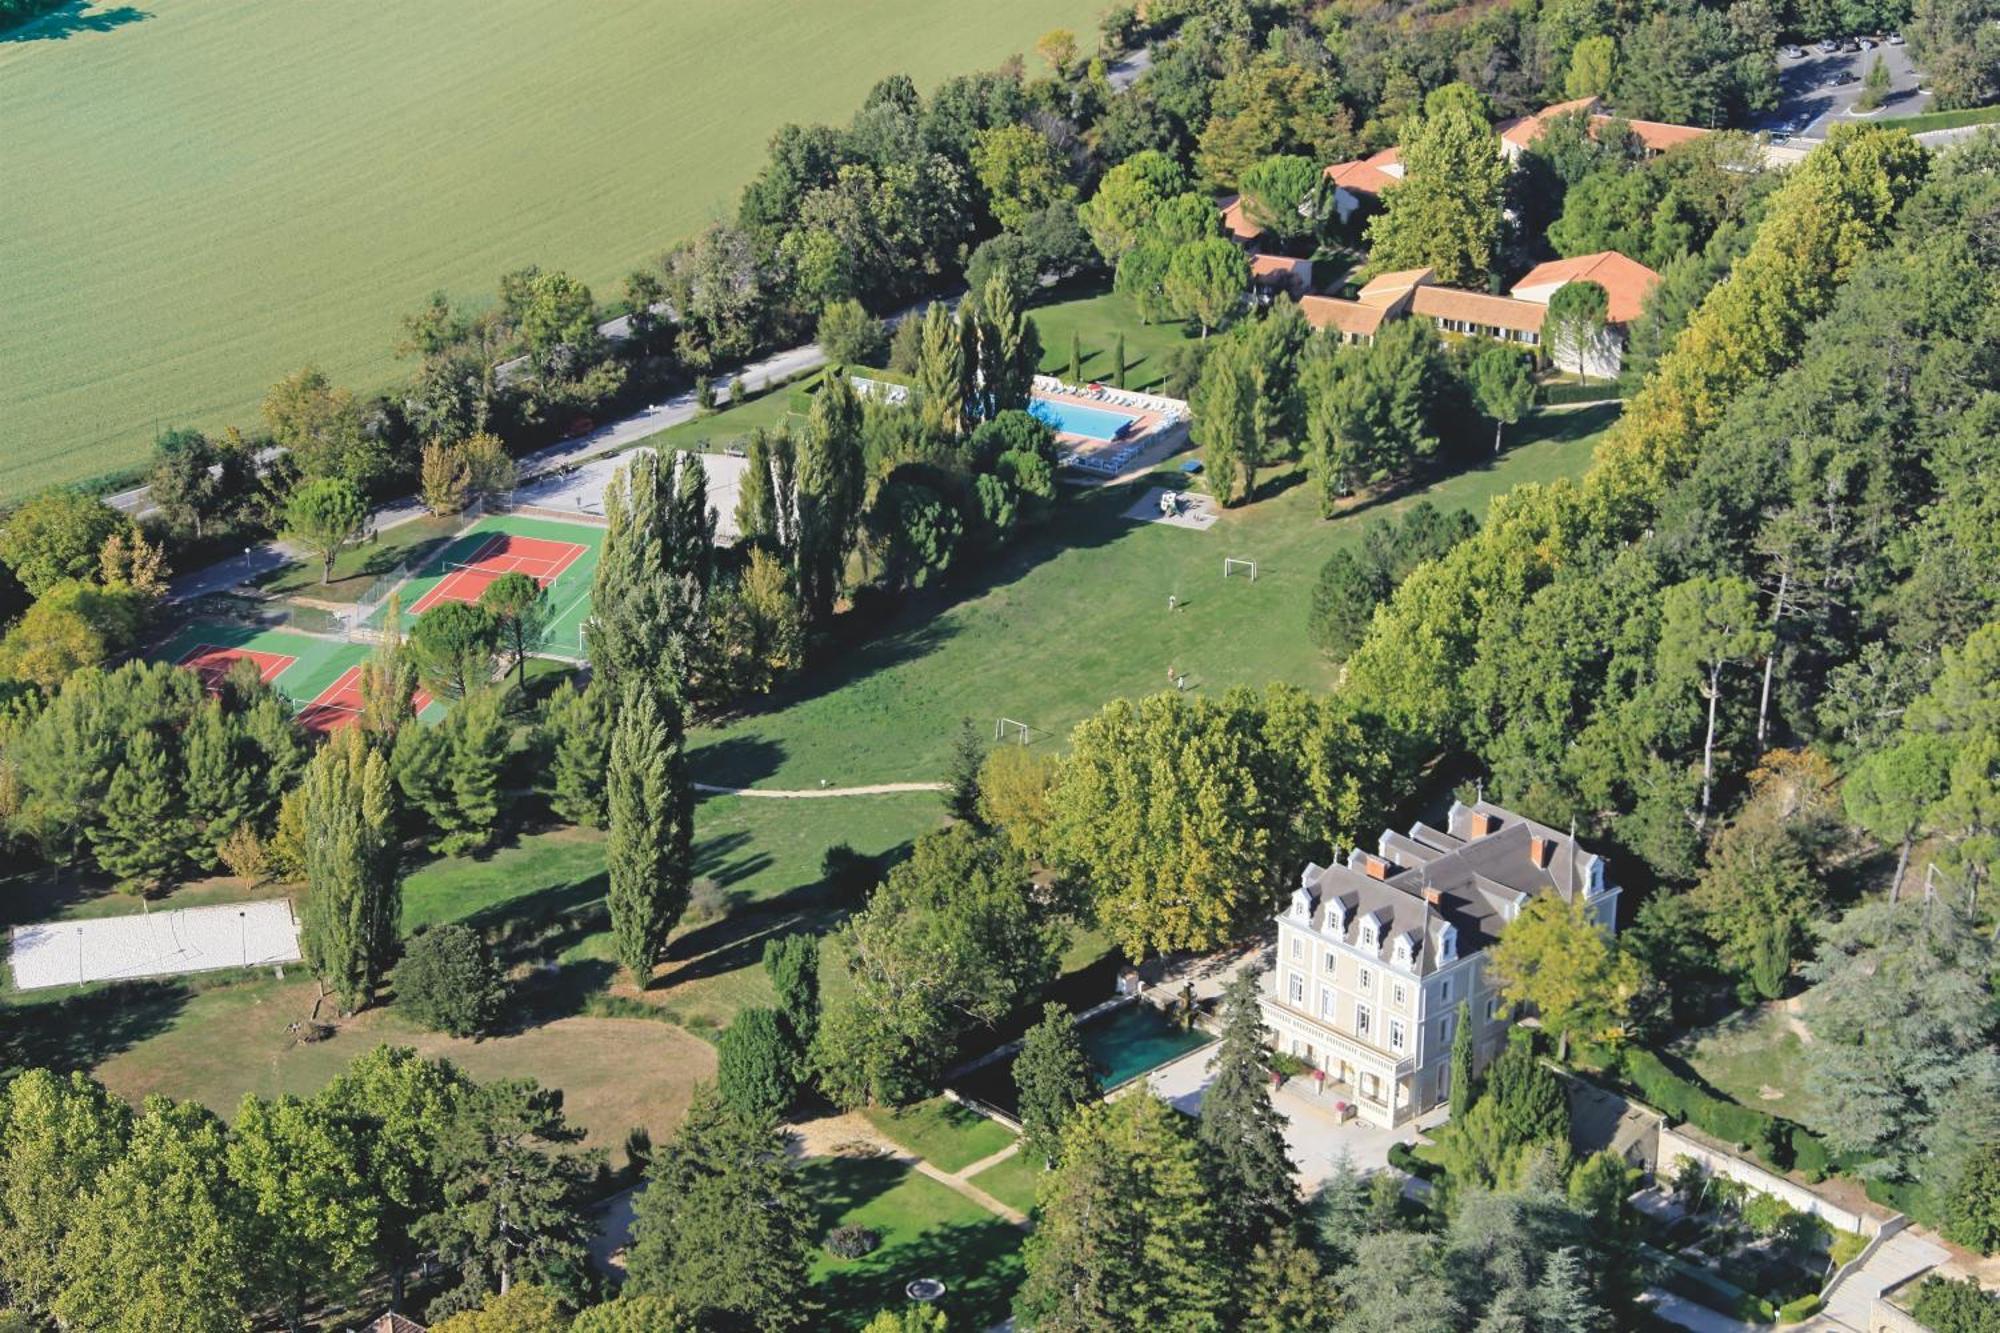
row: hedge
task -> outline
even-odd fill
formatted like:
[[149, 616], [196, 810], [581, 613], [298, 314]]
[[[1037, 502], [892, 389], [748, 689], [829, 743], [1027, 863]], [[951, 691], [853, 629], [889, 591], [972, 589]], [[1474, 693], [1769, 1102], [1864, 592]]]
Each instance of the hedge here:
[[1820, 1297], [1816, 1294], [1808, 1294], [1780, 1307], [1777, 1313], [1777, 1323], [1788, 1324], [1802, 1322], [1819, 1311], [1822, 1304]]
[[1598, 384], [1548, 384], [1540, 386], [1539, 393], [1540, 402], [1545, 405], [1588, 403], [1622, 399], [1628, 396], [1628, 390], [1618, 381], [1606, 381]]
[[1972, 126], [2000, 121], [2000, 104], [1977, 108], [1927, 113], [1912, 116], [1886, 119], [1876, 122], [1880, 127], [1906, 130], [1912, 134], [1931, 131]]
[[1429, 1181], [1434, 1181], [1444, 1174], [1443, 1168], [1436, 1164], [1417, 1157], [1409, 1144], [1400, 1141], [1391, 1145], [1387, 1155], [1390, 1164], [1410, 1175]]
[[1769, 1301], [1677, 1257], [1668, 1255], [1658, 1284], [1671, 1292], [1717, 1312], [1748, 1322], [1771, 1322], [1777, 1313]]
[[1630, 1048], [1622, 1053], [1619, 1065], [1627, 1081], [1639, 1092], [1640, 1097], [1673, 1120], [1691, 1123], [1708, 1135], [1755, 1153], [1778, 1171], [1793, 1168], [1815, 1183], [1828, 1175], [1832, 1162], [1824, 1145], [1804, 1127], [1715, 1095], [1671, 1070], [1655, 1052], [1644, 1048]]

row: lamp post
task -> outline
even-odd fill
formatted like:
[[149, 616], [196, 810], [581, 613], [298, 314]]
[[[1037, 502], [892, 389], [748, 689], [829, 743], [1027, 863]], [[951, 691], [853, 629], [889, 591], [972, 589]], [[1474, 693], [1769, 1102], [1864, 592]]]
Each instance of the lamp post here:
[[247, 910], [239, 908], [239, 937], [241, 965], [247, 967]]

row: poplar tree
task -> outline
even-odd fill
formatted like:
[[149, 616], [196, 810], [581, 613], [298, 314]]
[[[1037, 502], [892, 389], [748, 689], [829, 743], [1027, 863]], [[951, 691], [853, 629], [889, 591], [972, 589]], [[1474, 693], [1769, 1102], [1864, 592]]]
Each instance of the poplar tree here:
[[796, 502], [798, 518], [797, 569], [801, 597], [809, 622], [823, 623], [831, 613], [848, 557], [858, 533], [865, 478], [861, 441], [861, 412], [858, 398], [844, 377], [830, 377], [815, 399], [798, 457]]
[[336, 732], [307, 767], [301, 789], [306, 893], [300, 943], [305, 960], [345, 1012], [353, 1012], [371, 1003], [392, 961], [396, 947], [401, 892], [392, 834], [394, 810], [387, 763], [356, 728]]
[[996, 274], [985, 286], [979, 302], [979, 330], [978, 391], [981, 421], [992, 421], [1000, 411], [1026, 409], [1041, 355], [1041, 343], [1034, 320], [1026, 315], [1008, 284]]
[[392, 593], [385, 604], [381, 637], [362, 666], [358, 684], [361, 700], [361, 713], [357, 723], [363, 730], [378, 736], [393, 736], [404, 724], [415, 718], [414, 695], [418, 685], [416, 666], [407, 649], [402, 632], [400, 595]]
[[1224, 507], [1233, 504], [1239, 468], [1253, 476], [1258, 461], [1254, 425], [1255, 389], [1235, 343], [1225, 341], [1209, 358], [1196, 393], [1194, 420], [1196, 442], [1206, 451], [1205, 465], [1210, 491]]
[[584, 629], [593, 669], [616, 686], [637, 675], [678, 683], [693, 641], [702, 623], [713, 566], [714, 515], [706, 500], [706, 474], [698, 455], [683, 452], [663, 457], [646, 451], [618, 472], [604, 493], [607, 530], [592, 588], [592, 617]]
[[919, 352], [915, 375], [916, 387], [925, 424], [935, 433], [954, 440], [962, 433], [966, 408], [964, 385], [966, 377], [964, 347], [952, 313], [941, 303], [933, 302], [925, 311], [920, 324]]
[[1211, 1067], [1211, 1080], [1203, 1094], [1198, 1135], [1205, 1151], [1205, 1168], [1224, 1238], [1235, 1261], [1247, 1261], [1256, 1245], [1292, 1223], [1297, 1206], [1292, 1164], [1284, 1137], [1284, 1120], [1271, 1101], [1257, 980], [1250, 970], [1240, 971], [1227, 987], [1222, 1004], [1223, 1034]]
[[610, 745], [606, 786], [609, 834], [606, 851], [608, 881], [607, 898], [616, 955], [643, 989], [688, 901], [692, 875], [692, 805], [686, 774], [678, 708], [661, 702], [641, 681], [625, 685]]
[[751, 432], [746, 449], [746, 464], [740, 483], [734, 518], [739, 539], [747, 542], [761, 540], [781, 544], [773, 471], [771, 434], [760, 428]]

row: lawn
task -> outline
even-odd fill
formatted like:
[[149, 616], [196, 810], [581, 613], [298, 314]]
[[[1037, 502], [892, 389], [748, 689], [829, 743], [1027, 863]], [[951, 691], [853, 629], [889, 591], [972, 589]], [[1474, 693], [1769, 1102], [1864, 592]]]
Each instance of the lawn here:
[[1003, 1320], [1022, 1273], [1019, 1252], [1024, 1233], [963, 1196], [891, 1159], [838, 1157], [808, 1159], [803, 1168], [806, 1184], [818, 1208], [821, 1234], [837, 1225], [860, 1225], [880, 1234], [881, 1246], [861, 1259], [841, 1260], [821, 1250], [812, 1268], [817, 1297], [828, 1305], [821, 1326], [856, 1330], [881, 1310], [905, 1306], [904, 1288], [913, 1280], [928, 1277], [943, 1281], [948, 1291], [940, 1303], [954, 1328], [981, 1329]]
[[377, 539], [348, 547], [337, 555], [331, 579], [322, 584], [320, 563], [309, 559], [281, 567], [253, 584], [273, 596], [298, 596], [318, 601], [350, 605], [360, 600], [378, 580], [401, 566], [417, 568], [447, 546], [468, 521], [462, 516], [422, 516], [383, 531]]
[[923, 88], [1029, 50], [1039, 33], [1058, 26], [1094, 33], [1098, 0], [1017, 0], [978, 6], [946, 0], [853, 0], [806, 7], [783, 0], [593, 0], [431, 0], [421, 5], [279, 4], [249, 0], [151, 0], [143, 5], [87, 4], [12, 33], [0, 49], [0, 272], [10, 274], [8, 318], [0, 328], [0, 412], [17, 444], [0, 459], [0, 499], [138, 464], [161, 426], [256, 425], [256, 406], [268, 385], [308, 362], [355, 388], [378, 388], [395, 375], [399, 320], [435, 289], [484, 300], [503, 271], [531, 262], [572, 271], [608, 299], [624, 275], [722, 211], [761, 164], [770, 134], [786, 121], [847, 123], [875, 80], [902, 71]]
[[1174, 348], [1197, 340], [1197, 330], [1185, 323], [1142, 324], [1132, 298], [1112, 292], [1061, 300], [1035, 306], [1031, 311], [1043, 348], [1041, 372], [1068, 378], [1072, 336], [1080, 340], [1083, 380], [1111, 383], [1115, 373], [1115, 339], [1123, 332], [1126, 342], [1127, 387], [1138, 391], [1156, 388], [1163, 373], [1166, 355]]
[[1017, 1137], [1000, 1123], [941, 1096], [898, 1109], [867, 1107], [861, 1113], [874, 1127], [900, 1146], [948, 1173], [955, 1173], [1006, 1148]]
[[1674, 1044], [1673, 1051], [1692, 1066], [1706, 1083], [1738, 1103], [1797, 1121], [1809, 1120], [1812, 1104], [1804, 1088], [1803, 1043], [1780, 1006], [1766, 1005], [1740, 1011]]
[[1037, 1189], [1047, 1172], [1040, 1158], [1023, 1149], [969, 1178], [969, 1182], [993, 1197], [1025, 1213], [1031, 1213], [1036, 1204]]
[[[1314, 690], [1330, 687], [1336, 673], [1307, 638], [1307, 617], [1317, 572], [1331, 551], [1357, 542], [1364, 522], [1355, 513], [1324, 521], [1307, 486], [1295, 485], [1226, 514], [1206, 533], [1123, 518], [1139, 494], [1128, 487], [1068, 492], [1050, 528], [1015, 545], [946, 591], [917, 597], [868, 640], [795, 683], [763, 710], [691, 734], [691, 763], [703, 781], [792, 788], [938, 778], [962, 717], [989, 737], [1000, 716], [1027, 722], [1035, 744], [1058, 749], [1071, 726], [1112, 699], [1162, 689], [1169, 666], [1187, 675], [1192, 688], [1213, 693], [1234, 684], [1289, 681]], [[1366, 514], [1395, 513], [1418, 498], [1484, 515], [1491, 498], [1519, 483], [1577, 475], [1588, 465], [1595, 437], [1618, 411], [1613, 407], [1538, 416], [1516, 428], [1506, 453], [1410, 494], [1364, 508]], [[1224, 554], [1257, 559], [1258, 579], [1220, 578]], [[1167, 613], [1170, 594], [1182, 609]]]

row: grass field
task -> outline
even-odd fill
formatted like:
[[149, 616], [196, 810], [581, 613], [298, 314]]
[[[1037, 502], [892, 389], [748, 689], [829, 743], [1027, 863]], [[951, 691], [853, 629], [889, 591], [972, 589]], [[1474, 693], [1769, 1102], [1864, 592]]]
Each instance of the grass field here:
[[1036, 1205], [1038, 1188], [1042, 1179], [1047, 1173], [1042, 1160], [1024, 1149], [969, 1178], [970, 1182], [996, 1199], [1025, 1213], [1031, 1213]]
[[[400, 608], [406, 617], [420, 614], [426, 606], [448, 600], [475, 601], [492, 578], [458, 571], [456, 566], [472, 564], [483, 570], [505, 572], [512, 564], [541, 579], [554, 574], [543, 586], [550, 617], [541, 642], [548, 651], [576, 655], [581, 651], [581, 629], [589, 614], [589, 593], [605, 535], [605, 528], [508, 514], [484, 517], [442, 545], [424, 547], [413, 577], [399, 588]], [[521, 542], [509, 548], [509, 537], [528, 539], [532, 561], [518, 554]], [[371, 623], [379, 627], [387, 608], [385, 603]], [[567, 553], [551, 557], [546, 553], [561, 550]]]
[[880, 1247], [858, 1260], [840, 1260], [821, 1250], [814, 1261], [815, 1295], [828, 1306], [821, 1327], [858, 1329], [880, 1310], [903, 1307], [907, 1283], [919, 1278], [937, 1278], [948, 1288], [940, 1304], [956, 1328], [985, 1329], [1006, 1316], [1010, 1299], [1021, 1278], [1020, 1248], [1025, 1233], [941, 1184], [892, 1159], [839, 1157], [807, 1159], [802, 1168], [806, 1186], [819, 1210], [819, 1232], [845, 1223], [867, 1227], [881, 1235]]
[[1100, 293], [1036, 305], [1031, 311], [1043, 348], [1040, 371], [1065, 378], [1068, 374], [1072, 336], [1080, 343], [1082, 375], [1086, 381], [1111, 382], [1115, 372], [1116, 337], [1122, 332], [1126, 340], [1127, 386], [1134, 390], [1151, 390], [1159, 384], [1167, 354], [1174, 348], [1197, 340], [1197, 331], [1186, 323], [1141, 324], [1135, 303], [1128, 297], [1114, 293]]
[[867, 1107], [861, 1114], [884, 1135], [908, 1151], [926, 1159], [946, 1172], [957, 1172], [1006, 1148], [1017, 1137], [1002, 1124], [940, 1096], [897, 1110]]
[[[961, 718], [970, 717], [989, 738], [996, 716], [1030, 723], [1035, 744], [1058, 748], [1073, 725], [1111, 699], [1164, 689], [1168, 666], [1188, 675], [1191, 688], [1212, 692], [1234, 685], [1286, 681], [1321, 690], [1333, 683], [1334, 671], [1308, 639], [1306, 622], [1314, 582], [1328, 553], [1358, 541], [1364, 515], [1395, 513], [1419, 498], [1484, 516], [1491, 498], [1519, 483], [1580, 474], [1588, 464], [1595, 438], [1617, 411], [1617, 406], [1538, 416], [1515, 428], [1505, 454], [1422, 489], [1326, 522], [1304, 485], [1228, 512], [1206, 533], [1123, 518], [1136, 496], [1130, 487], [1067, 493], [1051, 528], [1010, 548], [945, 593], [915, 600], [880, 632], [743, 719], [691, 733], [691, 763], [705, 782], [782, 787], [937, 779]], [[1256, 558], [1258, 579], [1220, 578], [1224, 555]], [[1170, 594], [1182, 609], [1167, 613]]]
[[1029, 50], [1038, 34], [1060, 25], [1093, 34], [1100, 0], [856, 0], [806, 7], [783, 0], [593, 0], [429, 0], [420, 6], [256, 0], [155, 0], [57, 13], [0, 43], [0, 274], [8, 274], [8, 319], [0, 323], [0, 411], [13, 443], [0, 459], [0, 499], [138, 463], [160, 426], [250, 424], [266, 387], [310, 361], [340, 382], [370, 389], [390, 379], [400, 319], [436, 288], [470, 299], [489, 296], [500, 272], [529, 262], [569, 270], [610, 298], [623, 275], [724, 209], [762, 161], [769, 135], [786, 121], [846, 123], [877, 78], [907, 72], [923, 88]]
[[1812, 1101], [1804, 1086], [1803, 1042], [1784, 1010], [1774, 1004], [1748, 1008], [1679, 1041], [1673, 1049], [1715, 1090], [1742, 1104], [1794, 1120], [1805, 1120], [1811, 1116]]

